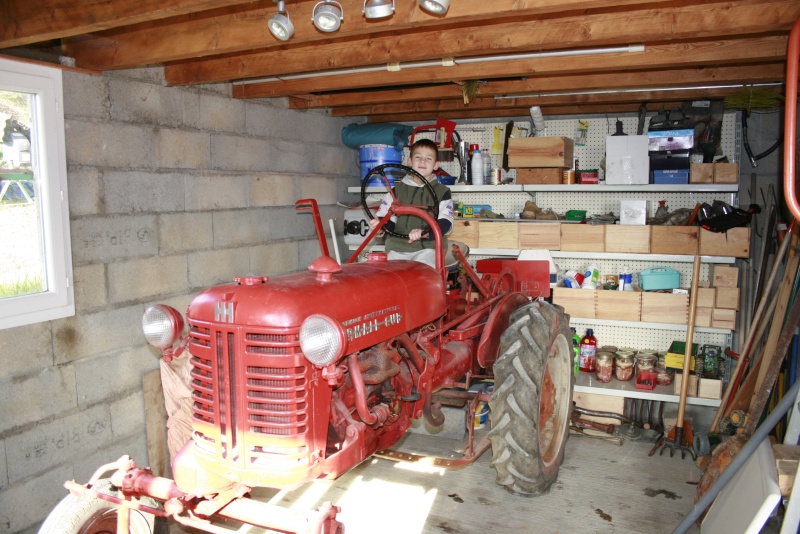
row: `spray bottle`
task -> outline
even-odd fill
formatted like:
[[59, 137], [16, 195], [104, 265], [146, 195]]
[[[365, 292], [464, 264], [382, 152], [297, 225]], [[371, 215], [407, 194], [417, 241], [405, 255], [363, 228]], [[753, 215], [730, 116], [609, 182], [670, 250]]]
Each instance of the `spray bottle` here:
[[581, 339], [576, 332], [576, 327], [570, 327], [572, 334], [573, 345], [574, 355], [574, 375], [576, 378], [579, 374], [580, 370], [579, 359], [580, 361], [580, 343]]
[[589, 328], [580, 342], [580, 346], [579, 367], [581, 371], [588, 372], [594, 372], [595, 370], [596, 355], [597, 349], [597, 341], [593, 334], [593, 329]]

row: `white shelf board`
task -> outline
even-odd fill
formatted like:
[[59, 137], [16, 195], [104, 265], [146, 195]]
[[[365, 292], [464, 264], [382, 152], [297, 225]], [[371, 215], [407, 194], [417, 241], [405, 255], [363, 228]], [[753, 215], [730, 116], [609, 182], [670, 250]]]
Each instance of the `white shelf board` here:
[[[616, 253], [602, 252], [604, 253], [590, 252], [582, 252], [560, 251], [553, 250], [550, 255], [554, 258], [575, 259], [597, 259], [598, 255], [602, 253], [602, 259], [611, 260], [633, 260], [661, 262], [669, 262], [690, 263], [694, 261], [694, 255], [642, 254]], [[701, 263], [735, 263], [736, 258], [732, 257], [716, 256], [701, 256]]]
[[[631, 327], [643, 329], [686, 331], [688, 327], [684, 324], [649, 322], [622, 321], [602, 319], [571, 317], [571, 323], [576, 323], [584, 325], [611, 326]], [[730, 334], [732, 330], [726, 329], [703, 327], [695, 327], [695, 332], [719, 334]]]
[[[603, 395], [679, 403], [680, 396], [673, 394], [673, 385], [663, 386], [658, 386], [653, 390], [643, 390], [635, 388], [635, 379], [625, 382], [617, 381], [614, 377], [610, 383], [601, 383], [597, 381], [594, 373], [580, 372], [574, 387], [574, 392], [597, 394]], [[722, 401], [715, 399], [709, 399], [697, 397], [687, 397], [687, 404], [692, 405], [718, 407]]]
[[685, 193], [701, 192], [706, 193], [738, 192], [738, 184], [674, 184], [656, 185], [652, 184], [642, 185], [603, 185], [559, 184], [543, 185], [523, 185], [522, 189], [526, 192], [587, 192], [608, 193], [631, 192], [662, 192]]

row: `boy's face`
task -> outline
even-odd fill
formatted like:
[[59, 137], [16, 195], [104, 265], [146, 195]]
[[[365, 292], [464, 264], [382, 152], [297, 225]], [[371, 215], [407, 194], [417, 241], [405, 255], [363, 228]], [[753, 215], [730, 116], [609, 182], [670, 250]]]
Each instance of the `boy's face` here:
[[435, 152], [431, 149], [426, 147], [417, 147], [410, 156], [411, 164], [411, 168], [423, 176], [426, 180], [430, 181], [432, 175], [439, 167]]

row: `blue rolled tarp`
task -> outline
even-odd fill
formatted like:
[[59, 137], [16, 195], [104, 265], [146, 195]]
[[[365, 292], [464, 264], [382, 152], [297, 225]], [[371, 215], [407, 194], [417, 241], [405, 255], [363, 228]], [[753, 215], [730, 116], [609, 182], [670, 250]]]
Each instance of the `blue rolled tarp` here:
[[376, 123], [358, 124], [354, 123], [347, 126], [342, 129], [342, 141], [346, 146], [356, 149], [363, 145], [380, 144], [392, 146], [401, 151], [404, 147], [408, 146], [409, 137], [413, 131], [413, 127], [411, 126], [399, 123]]

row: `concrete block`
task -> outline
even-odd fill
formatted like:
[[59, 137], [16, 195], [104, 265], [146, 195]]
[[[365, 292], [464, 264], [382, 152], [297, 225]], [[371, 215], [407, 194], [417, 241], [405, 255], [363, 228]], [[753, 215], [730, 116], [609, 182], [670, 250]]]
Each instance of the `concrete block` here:
[[37, 422], [54, 414], [62, 413], [69, 410], [77, 405], [75, 395], [75, 374], [72, 366], [60, 366], [56, 367], [47, 367], [36, 373], [20, 377], [5, 377], [0, 384], [0, 406], [4, 406], [4, 414], [0, 421], [0, 433], [18, 426]]
[[[299, 269], [306, 269], [310, 263], [321, 255], [318, 239], [314, 238], [312, 239], [305, 239], [297, 241], [299, 257], [298, 264]], [[344, 248], [339, 250], [343, 253], [343, 262], [349, 255]], [[329, 244], [329, 252], [333, 255], [332, 245]]]
[[157, 164], [156, 157], [156, 131], [155, 127], [118, 123], [109, 123], [91, 122], [75, 119], [66, 119], [66, 149], [67, 163], [71, 165], [128, 168], [154, 168]]
[[74, 363], [75, 370], [78, 406], [90, 405], [116, 398], [124, 392], [129, 392], [141, 388], [141, 375], [159, 366], [159, 357], [154, 357], [147, 345], [139, 345], [135, 347], [80, 360]]
[[67, 175], [68, 181], [68, 193], [70, 217], [76, 217], [100, 214], [104, 212], [104, 202], [102, 194], [101, 177], [101, 172], [94, 168], [70, 168]]
[[181, 92], [171, 88], [144, 82], [138, 82], [128, 79], [110, 79], [108, 83], [110, 98], [110, 115], [112, 120], [168, 126], [178, 126], [182, 124], [182, 101]]
[[76, 267], [73, 269], [74, 292], [76, 309], [80, 313], [84, 311], [94, 309], [105, 306], [108, 301], [105, 266], [104, 264], [92, 264]]
[[60, 500], [69, 494], [63, 485], [65, 481], [73, 479], [73, 470], [71, 466], [64, 466], [45, 473], [40, 476], [12, 486], [4, 490], [0, 496], [0, 524], [5, 532], [14, 533], [23, 532], [26, 528], [33, 527], [44, 519]]
[[9, 485], [7, 465], [6, 444], [5, 440], [0, 440], [0, 492]]
[[220, 172], [197, 175], [185, 176], [186, 206], [186, 211], [230, 209], [239, 209], [247, 207], [249, 203], [248, 197], [250, 178], [246, 176], [228, 174]]
[[333, 146], [335, 145], [319, 144], [314, 147], [313, 151], [308, 151], [314, 156], [310, 159], [309, 164], [313, 164], [311, 168], [308, 172], [330, 175], [343, 175], [353, 177], [354, 182], [353, 185], [359, 185], [360, 169], [356, 167], [354, 162], [358, 161], [357, 155], [357, 151], [343, 145]]
[[223, 283], [232, 282], [235, 277], [256, 274], [249, 270], [249, 252], [247, 248], [238, 248], [234, 249], [221, 249], [188, 254], [189, 287], [203, 287]]
[[[135, 433], [144, 430], [145, 425], [144, 399], [142, 390], [138, 390], [132, 394], [110, 404], [110, 412], [111, 428], [113, 435], [117, 438]], [[139, 373], [139, 384], [141, 384], [141, 378], [144, 372]], [[155, 366], [160, 366], [157, 359]]]
[[266, 230], [266, 234], [269, 240], [292, 239], [311, 237], [316, 235], [313, 218], [307, 213], [297, 212], [293, 207], [277, 207], [260, 210], [254, 213], [255, 220], [258, 228]]
[[211, 137], [212, 168], [219, 170], [242, 171], [256, 171], [279, 170], [273, 164], [273, 156], [275, 152], [272, 141], [264, 139], [248, 138], [227, 134], [218, 134]]
[[217, 211], [212, 214], [214, 243], [214, 248], [227, 248], [262, 243], [269, 240], [269, 229], [260, 225], [263, 221], [262, 210]]
[[305, 267], [305, 265], [299, 265], [299, 250], [297, 242], [281, 242], [250, 248], [250, 272], [258, 275], [275, 276], [292, 272], [298, 271], [300, 267]]
[[142, 215], [140, 216], [123, 216], [101, 217], [78, 219], [71, 221], [71, 239], [74, 265], [79, 265], [89, 263], [110, 262], [144, 256], [151, 256], [158, 253], [158, 247], [156, 225], [156, 217], [152, 215]]
[[73, 476], [75, 480], [85, 483], [99, 466], [115, 461], [123, 455], [127, 455], [136, 462], [137, 466], [145, 468], [149, 465], [147, 453], [146, 440], [143, 427], [136, 429], [132, 429], [133, 433], [118, 437], [112, 442], [103, 447], [88, 451], [85, 456], [76, 459], [73, 468]]
[[108, 352], [123, 349], [132, 345], [144, 343], [143, 335], [141, 331], [141, 318], [144, 310], [140, 304], [118, 309], [106, 310], [95, 313], [84, 313], [70, 318], [53, 321], [53, 338], [55, 358], [57, 365]]
[[106, 172], [103, 178], [106, 213], [130, 214], [175, 211], [183, 211], [185, 199], [183, 175], [172, 173], [155, 173], [135, 171], [128, 172]]
[[171, 129], [161, 129], [158, 134], [157, 144], [158, 148], [158, 159], [161, 168], [170, 169], [204, 169], [210, 166], [210, 137], [209, 133]]
[[91, 408], [41, 424], [26, 432], [7, 438], [8, 471], [9, 481], [13, 484], [33, 475], [44, 472], [60, 465], [71, 464], [76, 459], [110, 442], [113, 438], [110, 414], [106, 406], [98, 405]]
[[250, 189], [249, 198], [251, 207], [278, 206], [291, 206], [298, 200], [302, 198], [315, 198], [313, 195], [303, 196], [297, 192], [303, 178], [290, 174], [283, 174], [261, 173], [250, 179]]
[[30, 373], [53, 365], [53, 349], [51, 339], [51, 324], [47, 322], [0, 330], [0, 380], [19, 374]]
[[218, 95], [210, 93], [200, 93], [199, 100], [199, 104], [202, 111], [199, 116], [199, 121], [197, 127], [201, 129], [216, 132], [239, 132], [243, 133], [245, 130], [245, 105], [244, 101], [230, 98], [224, 95]]
[[130, 80], [134, 80], [150, 82], [163, 86], [166, 85], [164, 74], [164, 68], [159, 66], [160, 67], [148, 67], [120, 70], [107, 71], [103, 76], [113, 79], [120, 78]]
[[335, 204], [337, 197], [337, 184], [335, 180], [326, 177], [310, 176], [298, 180], [300, 187], [300, 194], [299, 198], [314, 198], [319, 205]]
[[97, 119], [107, 119], [109, 115], [109, 101], [107, 81], [105, 77], [63, 70], [64, 113], [66, 117], [87, 117]]
[[167, 295], [185, 291], [187, 287], [187, 258], [183, 255], [157, 256], [109, 264], [108, 268], [109, 290], [109, 297], [111, 302], [141, 301], [157, 295]]
[[201, 213], [181, 213], [160, 215], [158, 219], [159, 243], [159, 250], [163, 254], [211, 248], [213, 244], [213, 236], [212, 217], [211, 213]]

